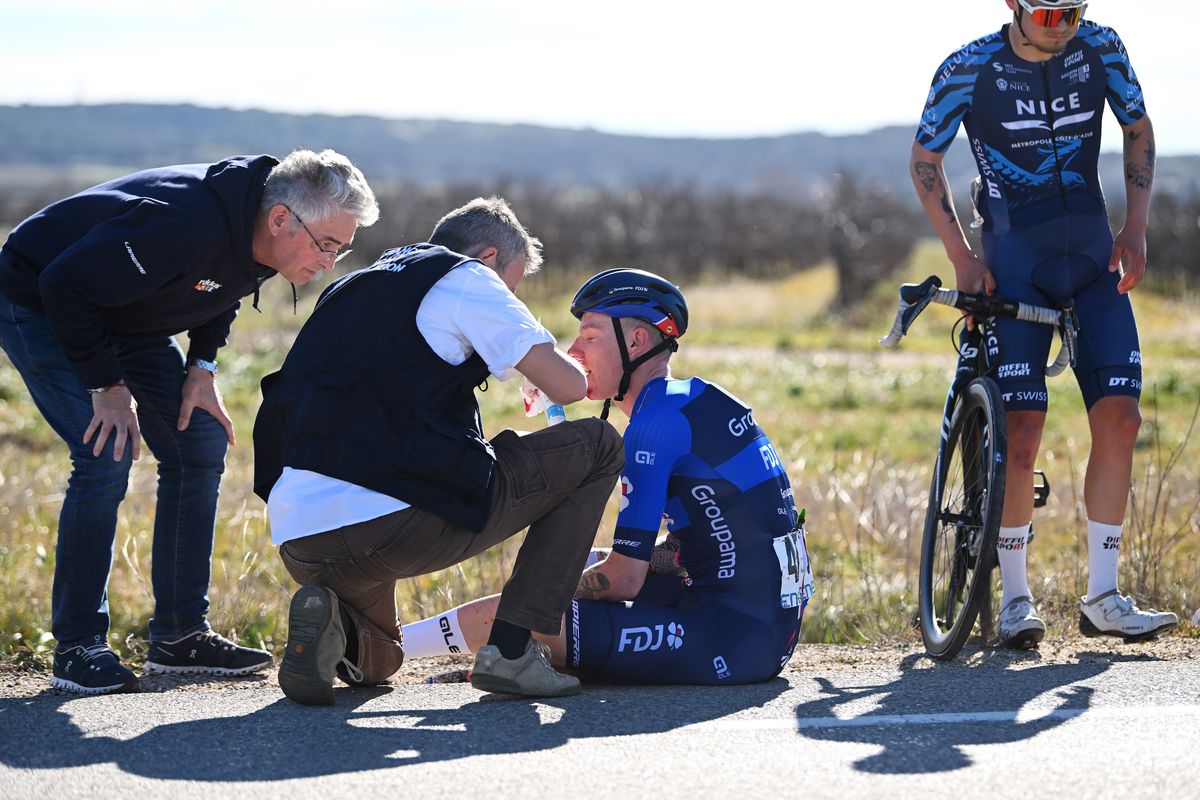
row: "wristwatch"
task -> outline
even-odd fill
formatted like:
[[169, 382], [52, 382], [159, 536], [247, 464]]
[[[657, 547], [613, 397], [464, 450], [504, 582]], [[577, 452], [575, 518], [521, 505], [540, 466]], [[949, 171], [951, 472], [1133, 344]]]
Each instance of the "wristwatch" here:
[[197, 358], [188, 358], [186, 364], [187, 367], [197, 367], [215, 375], [217, 373], [218, 369], [216, 362]]
[[92, 388], [87, 388], [87, 393], [94, 395], [104, 393], [109, 389], [118, 386], [124, 386], [127, 384], [123, 378], [116, 382], [107, 386]]

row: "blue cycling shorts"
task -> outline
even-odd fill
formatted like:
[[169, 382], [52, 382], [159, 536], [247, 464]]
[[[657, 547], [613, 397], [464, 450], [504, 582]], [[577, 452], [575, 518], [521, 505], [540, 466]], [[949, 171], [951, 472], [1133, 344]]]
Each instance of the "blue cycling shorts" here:
[[777, 675], [790, 658], [798, 638], [803, 609], [766, 609], [765, 620], [723, 606], [718, 598], [683, 588], [681, 578], [649, 573], [645, 587], [633, 601], [619, 602], [574, 600], [566, 615], [567, 665], [585, 675], [608, 681], [647, 684], [687, 684], [710, 685], [755, 683]]
[[[1105, 217], [1075, 214], [1000, 237], [984, 236], [984, 256], [996, 279], [998, 296], [1054, 308], [1073, 298], [1079, 320], [1079, 345], [1075, 375], [1088, 410], [1102, 397], [1117, 395], [1140, 397], [1142, 378], [1139, 338], [1129, 297], [1117, 292], [1118, 273], [1108, 271], [1113, 239]], [[1044, 371], [1053, 344], [1057, 347], [1057, 335], [1052, 327], [1013, 319], [997, 319], [996, 326], [1000, 355], [994, 362], [992, 375], [998, 382], [1007, 410], [1046, 411], [1048, 396]]]

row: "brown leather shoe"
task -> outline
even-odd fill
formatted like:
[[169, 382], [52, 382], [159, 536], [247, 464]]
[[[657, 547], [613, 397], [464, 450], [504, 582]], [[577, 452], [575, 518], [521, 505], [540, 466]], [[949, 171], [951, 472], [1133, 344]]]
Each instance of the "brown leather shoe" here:
[[484, 645], [477, 653], [471, 676], [471, 685], [482, 691], [523, 695], [535, 697], [558, 697], [574, 695], [580, 691], [580, 683], [577, 678], [559, 673], [550, 664], [548, 655], [549, 649], [546, 645], [531, 638], [522, 656], [516, 659], [506, 659], [502, 657], [499, 649], [492, 645]]
[[307, 705], [333, 705], [335, 669], [345, 655], [346, 639], [338, 609], [338, 601], [334, 592], [326, 587], [305, 584], [296, 592], [290, 604], [288, 638], [278, 677], [280, 686], [286, 696], [296, 702]]

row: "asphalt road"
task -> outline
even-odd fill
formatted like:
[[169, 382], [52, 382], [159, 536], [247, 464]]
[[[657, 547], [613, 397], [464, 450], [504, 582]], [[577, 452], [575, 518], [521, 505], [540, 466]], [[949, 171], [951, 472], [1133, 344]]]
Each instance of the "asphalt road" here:
[[782, 678], [757, 686], [707, 688], [590, 686], [578, 697], [542, 702], [480, 694], [466, 685], [398, 685], [366, 690], [339, 689], [337, 706], [321, 709], [294, 706], [267, 679], [231, 690], [196, 687], [135, 695], [83, 698], [46, 691], [33, 696], [0, 698], [0, 797], [329, 797], [488, 798], [615, 796], [771, 798], [870, 797], [1200, 797], [1200, 661], [1115, 654], [1055, 664], [1029, 660], [993, 665], [940, 665], [912, 655], [886, 666], [843, 665], [820, 672], [787, 671]]

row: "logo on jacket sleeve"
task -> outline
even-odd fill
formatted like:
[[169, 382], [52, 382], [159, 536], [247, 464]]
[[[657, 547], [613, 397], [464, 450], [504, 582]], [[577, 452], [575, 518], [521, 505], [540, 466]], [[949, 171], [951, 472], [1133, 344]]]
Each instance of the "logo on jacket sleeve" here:
[[135, 254], [131, 244], [125, 240], [124, 245], [132, 262], [140, 274], [146, 275], [147, 273]]
[[193, 288], [198, 291], [210, 293], [222, 287], [220, 286], [222, 285], [210, 279], [203, 279], [196, 283]]
[[769, 470], [774, 470], [780, 467], [781, 463], [777, 453], [769, 442], [758, 448], [764, 464], [765, 468]]
[[619, 499], [619, 512], [625, 510], [628, 506], [630, 502], [629, 496], [633, 491], [633, 487], [631, 482], [626, 476], [622, 475], [620, 482], [621, 493]]

